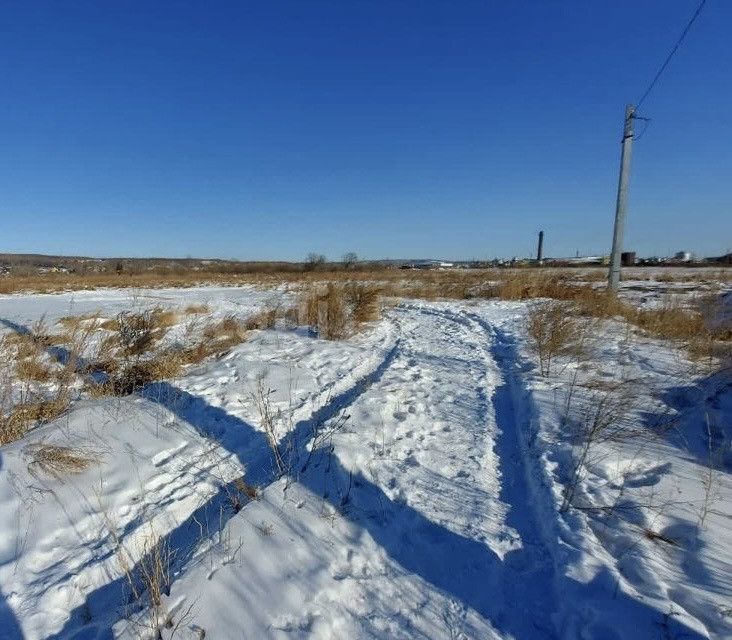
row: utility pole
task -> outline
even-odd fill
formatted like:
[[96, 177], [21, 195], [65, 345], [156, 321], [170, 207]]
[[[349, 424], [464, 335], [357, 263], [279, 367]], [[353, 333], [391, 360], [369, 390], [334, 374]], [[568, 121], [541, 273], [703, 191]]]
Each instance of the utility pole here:
[[633, 136], [633, 122], [635, 115], [635, 105], [626, 105], [621, 155], [620, 173], [617, 196], [613, 238], [608, 279], [608, 287], [610, 291], [616, 292], [620, 281], [621, 257], [623, 242], [623, 237], [627, 206], [627, 200], [629, 184]]

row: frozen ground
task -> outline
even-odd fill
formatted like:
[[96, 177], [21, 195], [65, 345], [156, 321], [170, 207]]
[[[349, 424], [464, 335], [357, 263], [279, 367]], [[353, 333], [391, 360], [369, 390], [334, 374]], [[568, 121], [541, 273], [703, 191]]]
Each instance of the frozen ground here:
[[[0, 449], [0, 638], [146, 638], [152, 615], [141, 581], [157, 536], [170, 583], [159, 599], [162, 638], [669, 638], [732, 638], [732, 456], [729, 448], [732, 402], [729, 380], [706, 374], [674, 348], [610, 323], [595, 327], [584, 359], [559, 359], [550, 378], [539, 377], [525, 340], [523, 302], [405, 302], [389, 308], [381, 321], [342, 343], [319, 340], [302, 330], [260, 330], [223, 358], [194, 366], [178, 379], [152, 384], [133, 397], [78, 400], [67, 415]], [[43, 296], [10, 296], [0, 299], [0, 318], [8, 331], [35, 321], [102, 310], [108, 316], [135, 304], [179, 306], [205, 300], [214, 314], [248, 315], [284, 292], [207, 288], [130, 293], [109, 291]], [[622, 422], [636, 437], [597, 441], [574, 485], [574, 507], [560, 510], [581, 447], [576, 430], [616, 383], [629, 390]], [[56, 477], [33, 466], [28, 451], [36, 442], [64, 443], [92, 453], [98, 461], [81, 474]], [[256, 397], [266, 397], [285, 473], [279, 474]], [[261, 489], [252, 500], [237, 479]]]

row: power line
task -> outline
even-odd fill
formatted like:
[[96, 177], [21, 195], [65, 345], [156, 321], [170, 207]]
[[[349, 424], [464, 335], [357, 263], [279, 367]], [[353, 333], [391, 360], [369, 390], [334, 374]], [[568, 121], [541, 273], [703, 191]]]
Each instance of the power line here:
[[707, 0], [701, 0], [701, 1], [691, 18], [686, 25], [680, 36], [673, 47], [640, 99], [636, 104], [636, 107], [639, 108], [650, 93], [663, 73], [684, 40], [687, 34], [698, 17], [705, 5]]

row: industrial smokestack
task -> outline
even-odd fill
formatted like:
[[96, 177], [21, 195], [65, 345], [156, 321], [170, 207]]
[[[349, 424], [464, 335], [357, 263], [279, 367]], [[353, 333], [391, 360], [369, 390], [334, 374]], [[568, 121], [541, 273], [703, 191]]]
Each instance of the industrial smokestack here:
[[544, 234], [543, 230], [539, 232], [538, 238], [537, 261], [538, 263], [542, 263], [543, 257], [543, 244]]

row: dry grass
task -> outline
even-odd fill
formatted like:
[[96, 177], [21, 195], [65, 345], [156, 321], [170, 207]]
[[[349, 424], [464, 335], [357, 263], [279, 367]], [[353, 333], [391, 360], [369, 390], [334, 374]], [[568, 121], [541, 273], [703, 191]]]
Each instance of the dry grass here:
[[277, 319], [283, 315], [279, 304], [270, 304], [263, 310], [247, 318], [244, 327], [249, 330], [262, 329], [271, 329], [275, 327]]
[[208, 313], [211, 311], [210, 307], [205, 304], [192, 304], [187, 306], [184, 310], [184, 315], [194, 315]]
[[9, 443], [22, 438], [32, 425], [49, 421], [55, 419], [65, 412], [69, 405], [70, 399], [66, 393], [60, 393], [52, 398], [31, 399], [19, 402], [0, 416], [0, 445]]
[[97, 314], [81, 314], [83, 315], [70, 316], [66, 316], [59, 319], [58, 323], [68, 330], [72, 331], [77, 330], [91, 323], [98, 323], [100, 319]]
[[[381, 311], [381, 289], [371, 284], [350, 283], [344, 284], [330, 283], [322, 285], [314, 285], [302, 291], [297, 308], [297, 324], [310, 326], [316, 330], [319, 337], [331, 340], [342, 339], [351, 334], [359, 325], [379, 318]], [[288, 315], [294, 315], [292, 309]]]
[[146, 384], [180, 375], [184, 364], [184, 359], [180, 353], [172, 351], [165, 351], [143, 360], [137, 360], [120, 365], [115, 362], [111, 370], [107, 371], [108, 377], [106, 381], [100, 385], [91, 385], [90, 390], [94, 396], [107, 395], [123, 396], [131, 394], [142, 389]]
[[559, 301], [546, 301], [533, 304], [529, 311], [527, 319], [527, 332], [529, 336], [531, 345], [538, 357], [541, 374], [545, 376], [549, 375], [553, 361], [558, 357], [573, 354], [577, 354], [581, 351], [583, 331], [576, 316], [576, 309], [568, 303]]
[[77, 448], [41, 443], [26, 446], [24, 452], [31, 458], [28, 466], [30, 470], [39, 469], [47, 474], [59, 477], [64, 474], [77, 474], [83, 472], [92, 464], [98, 461], [98, 456], [92, 452]]
[[328, 283], [324, 286], [315, 286], [305, 292], [301, 304], [306, 324], [316, 329], [319, 337], [332, 340], [344, 338], [347, 334], [348, 324], [345, 289], [343, 285]]
[[118, 341], [124, 355], [129, 356], [137, 356], [148, 351], [159, 341], [163, 338], [169, 328], [177, 322], [177, 316], [173, 311], [156, 308], [140, 312], [121, 312], [116, 319], [117, 329], [116, 333]]
[[351, 314], [353, 321], [356, 325], [378, 320], [381, 315], [381, 290], [375, 286], [364, 284], [352, 284], [347, 286], [346, 291], [347, 298], [352, 310]]
[[49, 382], [53, 376], [53, 372], [50, 366], [42, 360], [41, 352], [36, 352], [36, 354], [24, 358], [17, 361], [15, 365], [15, 369], [18, 379], [28, 381]]
[[120, 324], [117, 318], [111, 318], [105, 320], [100, 323], [100, 328], [108, 331], [118, 332], [120, 328]]

